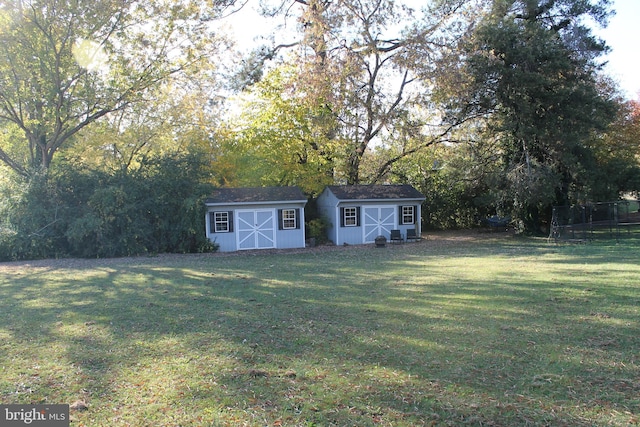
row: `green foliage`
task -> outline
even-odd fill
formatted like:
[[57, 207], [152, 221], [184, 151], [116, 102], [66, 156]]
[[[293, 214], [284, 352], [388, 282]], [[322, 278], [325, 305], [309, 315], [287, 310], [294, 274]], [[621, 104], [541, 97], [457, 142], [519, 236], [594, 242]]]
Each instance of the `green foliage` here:
[[491, 147], [484, 147], [480, 144], [457, 144], [453, 145], [439, 145], [411, 156], [402, 159], [394, 164], [390, 178], [395, 182], [412, 184], [424, 194], [426, 199], [422, 206], [422, 217], [425, 229], [456, 229], [476, 227], [483, 219], [496, 213], [500, 208], [496, 202], [493, 189], [497, 186], [495, 155], [491, 151]]
[[[148, 217], [148, 204], [153, 202], [153, 197], [148, 198], [144, 193], [150, 183], [132, 179], [127, 175], [116, 176], [102, 180], [98, 177], [94, 191], [87, 201], [86, 209], [78, 219], [71, 219], [66, 235], [69, 240], [72, 253], [87, 257], [93, 256], [104, 257], [138, 254], [150, 251], [154, 252], [153, 248], [148, 248], [152, 243], [152, 223]], [[71, 177], [72, 182], [79, 179], [92, 179], [91, 175], [87, 177], [80, 175]]]
[[146, 160], [137, 171], [109, 173], [95, 170], [75, 170], [68, 165], [61, 172], [41, 176], [14, 190], [12, 202], [3, 204], [7, 218], [0, 241], [0, 260], [68, 256], [91, 257], [108, 257], [167, 252], [203, 252], [215, 249], [205, 236], [204, 229], [205, 211], [204, 198], [212, 188], [206, 183], [207, 171], [199, 156], [190, 155], [181, 157], [165, 157]]
[[456, 179], [457, 171], [450, 169], [434, 171], [432, 175], [425, 179], [420, 189], [426, 197], [423, 207], [423, 215], [428, 227], [432, 229], [456, 229], [473, 227], [477, 225], [479, 215], [475, 200], [474, 188], [467, 183]]
[[572, 195], [584, 191], [588, 170], [593, 154], [588, 147], [588, 141], [594, 131], [603, 131], [615, 116], [615, 103], [599, 88], [595, 78], [596, 59], [605, 49], [580, 22], [588, 17], [601, 20], [606, 17], [606, 8], [593, 6], [589, 1], [566, 0], [559, 2], [516, 1], [509, 10], [497, 6], [467, 41], [466, 76], [450, 80], [458, 86], [448, 88], [460, 97], [448, 111], [457, 121], [466, 116], [487, 115], [485, 139], [497, 140], [502, 168], [501, 204], [508, 207], [529, 231], [536, 231], [542, 217], [550, 216], [550, 206], [556, 203], [566, 203]]
[[[629, 114], [605, 131], [616, 109], [598, 75], [597, 57], [607, 48], [584, 25], [587, 20], [606, 22], [609, 0], [481, 0], [438, 0], [420, 12], [393, 1], [298, 2], [299, 22], [299, 40], [254, 53], [240, 82], [246, 96], [238, 116], [215, 115], [220, 102], [214, 99], [217, 38], [208, 22], [230, 2], [185, 0], [167, 8], [164, 1], [74, 1], [34, 0], [26, 3], [13, 0], [0, 4], [0, 161], [23, 178], [1, 182], [0, 259], [70, 255], [109, 256], [156, 252], [205, 250], [199, 182], [210, 181], [227, 186], [299, 185], [309, 195], [318, 195], [327, 183], [411, 182], [429, 198], [423, 211], [430, 228], [467, 228], [491, 213], [512, 214], [533, 231], [550, 216], [550, 205], [587, 199], [610, 199], [640, 189], [637, 117]], [[169, 155], [199, 149], [215, 166], [213, 178], [184, 158]], [[311, 234], [321, 236], [322, 221], [309, 216]], [[443, 143], [453, 143], [431, 158], [423, 152]], [[464, 148], [452, 148], [459, 141], [473, 142]], [[261, 68], [265, 59], [276, 59], [269, 67]]]
[[248, 99], [241, 103], [242, 113], [232, 120], [238, 131], [231, 133], [223, 143], [226, 149], [215, 161], [215, 170], [227, 171], [227, 175], [218, 180], [222, 182], [230, 182], [237, 186], [299, 185], [306, 194], [319, 194], [326, 185], [333, 183], [334, 159], [336, 155], [334, 144], [327, 136], [328, 130], [324, 122], [328, 113], [326, 107], [309, 103], [292, 90], [293, 80], [293, 71], [290, 66], [284, 66], [273, 70], [259, 83], [253, 86], [247, 94]]
[[606, 132], [595, 135], [590, 141], [590, 146], [594, 154], [590, 168], [592, 178], [589, 182], [588, 194], [591, 194], [591, 200], [600, 201], [616, 200], [624, 193], [638, 194], [640, 190], [640, 144], [640, 104], [636, 102], [623, 102], [621, 106], [616, 121], [611, 124]]
[[143, 1], [83, 0], [64, 2], [52, 0], [32, 0], [28, 2], [9, 0], [0, 5], [0, 122], [9, 123], [20, 129], [21, 138], [0, 138], [0, 160], [23, 176], [31, 175], [33, 169], [50, 167], [55, 154], [70, 143], [81, 130], [110, 114], [135, 104], [157, 98], [157, 89], [180, 76], [205, 69], [215, 49], [217, 38], [213, 35], [211, 26], [202, 24], [212, 18], [227, 2], [210, 1], [205, 8], [199, 1], [178, 2], [169, 7], [163, 1], [147, 0]]
[[3, 183], [2, 193], [4, 194], [0, 208], [0, 215], [4, 220], [1, 226], [0, 241], [0, 260], [7, 260], [27, 258], [57, 257], [66, 254], [68, 247], [64, 237], [65, 217], [68, 211], [61, 203], [58, 188], [48, 180], [46, 174], [36, 174], [28, 178], [19, 177], [14, 181], [7, 181]]
[[315, 218], [307, 222], [306, 227], [307, 227], [306, 234], [307, 238], [314, 238], [317, 244], [325, 243], [328, 241], [327, 232], [329, 224], [328, 219], [321, 217]]
[[322, 244], [328, 242], [327, 232], [329, 225], [328, 219], [320, 215], [318, 211], [317, 198], [310, 198], [305, 207], [305, 234], [307, 238], [313, 238], [316, 240], [316, 244]]

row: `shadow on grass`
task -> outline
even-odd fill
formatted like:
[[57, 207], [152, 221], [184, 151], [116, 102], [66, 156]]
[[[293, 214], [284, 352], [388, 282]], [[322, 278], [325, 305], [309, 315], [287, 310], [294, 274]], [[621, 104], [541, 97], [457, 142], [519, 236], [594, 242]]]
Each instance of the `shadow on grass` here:
[[580, 248], [508, 240], [435, 249], [426, 244], [377, 250], [365, 247], [295, 254], [223, 256], [213, 255], [80, 262], [81, 266], [10, 268], [0, 276], [1, 308], [6, 320], [0, 332], [8, 338], [0, 348], [1, 361], [10, 370], [0, 384], [2, 403], [90, 401], [94, 407], [77, 418], [93, 425], [174, 425], [179, 421], [197, 425], [305, 425], [420, 425], [429, 423], [447, 425], [585, 425], [624, 424], [639, 413], [638, 320], [637, 267], [619, 246]]

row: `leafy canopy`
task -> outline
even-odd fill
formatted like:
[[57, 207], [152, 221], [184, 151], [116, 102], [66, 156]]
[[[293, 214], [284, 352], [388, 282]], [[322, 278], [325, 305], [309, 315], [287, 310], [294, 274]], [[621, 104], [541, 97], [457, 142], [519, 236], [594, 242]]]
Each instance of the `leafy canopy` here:
[[76, 0], [60, 2], [53, 0], [12, 0], [0, 4], [0, 126], [10, 130], [10, 137], [0, 140], [0, 160], [22, 176], [28, 176], [36, 169], [48, 169], [56, 152], [85, 128], [105, 116], [135, 103], [144, 102], [150, 91], [172, 77], [196, 68], [214, 53], [216, 39], [206, 24], [224, 4], [198, 1], [171, 2], [162, 0]]

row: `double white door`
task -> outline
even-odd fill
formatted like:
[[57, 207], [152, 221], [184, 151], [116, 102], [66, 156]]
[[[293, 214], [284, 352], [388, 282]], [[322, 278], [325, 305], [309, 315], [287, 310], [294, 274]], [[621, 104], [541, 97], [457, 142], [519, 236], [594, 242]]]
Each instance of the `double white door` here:
[[275, 232], [276, 228], [275, 211], [271, 209], [253, 210], [237, 211], [236, 219], [237, 241], [237, 250], [262, 249], [275, 248]]
[[369, 243], [374, 242], [375, 238], [381, 235], [389, 238], [391, 230], [396, 228], [396, 217], [397, 207], [393, 206], [389, 207], [385, 206], [374, 206], [370, 207], [363, 207], [363, 223], [364, 243]]

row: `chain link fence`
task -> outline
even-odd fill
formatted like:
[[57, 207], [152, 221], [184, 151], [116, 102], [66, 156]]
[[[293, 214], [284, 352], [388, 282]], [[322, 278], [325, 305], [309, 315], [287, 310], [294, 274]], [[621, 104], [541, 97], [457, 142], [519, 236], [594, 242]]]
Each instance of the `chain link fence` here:
[[640, 230], [640, 222], [639, 201], [624, 201], [589, 203], [584, 205], [558, 206], [553, 206], [550, 234], [548, 239], [556, 241], [567, 241], [584, 242], [596, 239], [619, 239], [636, 231]]

